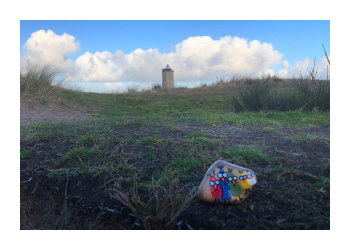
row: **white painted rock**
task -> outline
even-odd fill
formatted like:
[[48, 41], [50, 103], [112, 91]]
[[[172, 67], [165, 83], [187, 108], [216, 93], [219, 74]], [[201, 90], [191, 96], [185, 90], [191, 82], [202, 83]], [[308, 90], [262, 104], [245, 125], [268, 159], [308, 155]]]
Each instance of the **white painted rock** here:
[[245, 168], [220, 160], [218, 160], [209, 168], [204, 178], [201, 183], [197, 192], [197, 196], [200, 200], [211, 203], [227, 203], [234, 204], [239, 203], [247, 199], [254, 186], [257, 182], [256, 175], [252, 170]]

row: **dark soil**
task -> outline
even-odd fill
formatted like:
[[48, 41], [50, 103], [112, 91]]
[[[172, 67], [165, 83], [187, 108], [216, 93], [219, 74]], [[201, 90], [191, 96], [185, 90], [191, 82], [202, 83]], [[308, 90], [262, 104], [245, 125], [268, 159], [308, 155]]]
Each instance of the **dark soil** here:
[[[203, 166], [196, 165], [192, 169], [184, 171], [179, 185], [189, 183], [198, 187], [206, 171], [220, 156], [219, 149], [228, 149], [233, 146], [254, 147], [261, 147], [267, 158], [266, 160], [235, 158], [223, 159], [250, 168], [256, 173], [258, 181], [251, 195], [244, 203], [235, 205], [209, 204], [193, 199], [190, 206], [178, 216], [172, 225], [165, 229], [319, 229], [330, 230], [330, 187], [329, 182], [330, 172], [329, 157], [330, 151], [329, 140], [330, 128], [326, 126], [299, 129], [286, 127], [276, 127], [223, 125], [218, 127], [209, 127], [202, 124], [178, 122], [173, 130], [166, 129], [166, 124], [155, 127], [147, 126], [133, 126], [115, 127], [112, 132], [113, 136], [100, 148], [106, 164], [123, 163], [137, 170], [141, 181], [164, 170], [166, 166], [173, 166], [172, 157], [186, 148], [185, 141], [190, 133], [197, 132], [207, 133], [206, 138], [215, 143], [208, 142], [191, 146], [207, 158]], [[132, 173], [128, 174], [103, 168], [96, 172], [64, 173], [52, 176], [52, 170], [73, 169], [80, 165], [79, 161], [65, 161], [61, 158], [76, 145], [76, 138], [51, 137], [32, 141], [21, 141], [21, 152], [30, 152], [21, 156], [21, 229], [145, 229], [143, 222], [125, 206], [111, 196], [109, 190], [114, 187], [126, 190], [132, 185]], [[144, 145], [138, 141], [148, 136], [158, 137], [159, 142]], [[88, 162], [91, 167], [99, 164], [97, 157]], [[150, 152], [154, 153], [156, 158], [147, 159], [144, 155]]]

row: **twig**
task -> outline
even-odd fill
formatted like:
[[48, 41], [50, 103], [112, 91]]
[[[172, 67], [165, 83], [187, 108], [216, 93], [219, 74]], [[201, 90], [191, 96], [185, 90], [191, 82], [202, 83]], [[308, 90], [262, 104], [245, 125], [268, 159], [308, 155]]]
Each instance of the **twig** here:
[[67, 224], [67, 193], [68, 179], [69, 174], [67, 170], [67, 180], [65, 188], [65, 228]]
[[28, 180], [21, 182], [24, 183], [29, 182], [33, 179], [32, 178], [31, 176]]
[[302, 111], [306, 106], [308, 104], [316, 99], [316, 97], [312, 99], [303, 105], [304, 106], [300, 108], [299, 111]]
[[38, 183], [36, 183], [34, 190], [33, 189], [32, 194], [34, 193], [37, 187]]
[[327, 53], [323, 44], [322, 44], [324, 51], [325, 54], [328, 62], [330, 66], [330, 61], [328, 57]]
[[234, 137], [233, 140], [237, 139], [236, 138], [240, 133], [242, 129], [239, 129], [239, 130]]
[[287, 124], [290, 126], [288, 126], [292, 133], [295, 135], [295, 134], [292, 129], [290, 125], [291, 124]]
[[28, 223], [31, 228], [31, 229], [36, 230], [36, 228], [34, 227], [29, 219], [23, 211], [22, 213], [23, 215], [26, 219]]
[[315, 81], [318, 69], [317, 67], [316, 72], [315, 71], [315, 62], [316, 58], [314, 58], [314, 63], [313, 67], [311, 71], [307, 70], [311, 78], [311, 80], [313, 84], [313, 88], [316, 89]]

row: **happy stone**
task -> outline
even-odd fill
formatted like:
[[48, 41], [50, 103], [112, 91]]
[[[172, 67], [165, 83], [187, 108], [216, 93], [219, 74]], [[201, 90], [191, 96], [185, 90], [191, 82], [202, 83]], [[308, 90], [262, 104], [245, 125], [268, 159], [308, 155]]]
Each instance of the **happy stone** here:
[[201, 183], [197, 192], [197, 197], [201, 200], [211, 203], [227, 203], [234, 204], [239, 203], [247, 199], [254, 186], [257, 182], [256, 175], [252, 170], [245, 168], [220, 160], [214, 163], [208, 170], [204, 178]]

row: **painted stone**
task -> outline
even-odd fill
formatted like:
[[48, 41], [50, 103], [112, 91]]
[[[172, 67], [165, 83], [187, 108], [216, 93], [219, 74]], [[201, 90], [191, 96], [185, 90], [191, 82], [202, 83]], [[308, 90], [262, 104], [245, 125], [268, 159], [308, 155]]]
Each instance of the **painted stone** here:
[[247, 199], [250, 193], [253, 189], [253, 186], [257, 183], [257, 179], [255, 173], [251, 170], [247, 168], [242, 167], [220, 160], [218, 160], [209, 168], [197, 191], [197, 198], [203, 201], [211, 203], [217, 203], [236, 204], [242, 202]]

